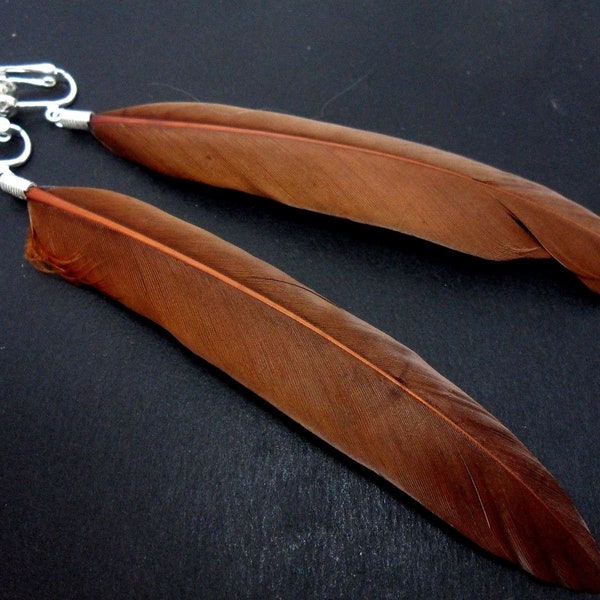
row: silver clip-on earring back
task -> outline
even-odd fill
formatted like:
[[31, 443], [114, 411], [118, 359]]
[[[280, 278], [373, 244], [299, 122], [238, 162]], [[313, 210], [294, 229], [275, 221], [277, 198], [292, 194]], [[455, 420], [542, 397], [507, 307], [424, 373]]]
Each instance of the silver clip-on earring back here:
[[[92, 113], [88, 111], [74, 110], [65, 108], [73, 102], [77, 95], [77, 85], [73, 77], [66, 71], [50, 63], [36, 63], [23, 65], [0, 65], [0, 117], [12, 117], [19, 109], [45, 108], [45, 119], [61, 127], [87, 130]], [[52, 92], [49, 98], [48, 89]]]

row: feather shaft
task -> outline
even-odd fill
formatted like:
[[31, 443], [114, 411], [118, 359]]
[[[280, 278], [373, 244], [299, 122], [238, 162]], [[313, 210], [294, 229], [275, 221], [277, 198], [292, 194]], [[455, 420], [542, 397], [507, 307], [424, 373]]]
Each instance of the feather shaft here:
[[34, 187], [28, 191], [30, 227], [27, 255], [34, 265], [79, 283], [90, 285], [164, 327], [192, 351], [212, 363], [336, 448], [381, 475], [483, 548], [520, 566], [540, 579], [578, 589], [600, 591], [600, 552], [581, 517], [559, 485], [518, 439], [477, 403], [425, 363], [420, 357], [382, 332], [337, 307], [273, 267], [214, 236], [136, 200], [112, 192], [78, 188], [58, 188], [48, 191]]
[[495, 260], [552, 257], [574, 273], [592, 290], [600, 293], [600, 218], [584, 207], [543, 186], [464, 157], [393, 137], [281, 114], [213, 104], [191, 103], [169, 103], [135, 106], [92, 116], [90, 131], [113, 152], [166, 174], [263, 196], [294, 206], [408, 233], [475, 256]]

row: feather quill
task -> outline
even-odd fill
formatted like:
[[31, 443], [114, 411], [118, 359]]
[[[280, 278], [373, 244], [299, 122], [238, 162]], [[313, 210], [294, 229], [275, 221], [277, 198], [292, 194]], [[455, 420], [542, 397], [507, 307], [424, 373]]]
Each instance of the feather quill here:
[[27, 255], [34, 265], [78, 283], [90, 285], [164, 327], [188, 348], [233, 377], [328, 443], [387, 479], [480, 546], [502, 558], [515, 563], [542, 580], [581, 590], [600, 591], [600, 552], [585, 523], [559, 485], [518, 439], [477, 403], [425, 363], [420, 357], [382, 332], [337, 307], [273, 267], [214, 236], [132, 198], [106, 191], [80, 188], [41, 189], [33, 186], [28, 192], [30, 226]]
[[526, 258], [554, 258], [581, 279], [592, 290], [600, 293], [600, 218], [582, 206], [541, 185], [469, 159], [433, 148], [383, 135], [286, 115], [214, 104], [192, 103], [165, 103], [130, 107], [91, 116], [90, 130], [107, 147], [118, 154], [166, 174], [263, 196], [294, 206], [404, 232], [479, 257], [495, 260]]

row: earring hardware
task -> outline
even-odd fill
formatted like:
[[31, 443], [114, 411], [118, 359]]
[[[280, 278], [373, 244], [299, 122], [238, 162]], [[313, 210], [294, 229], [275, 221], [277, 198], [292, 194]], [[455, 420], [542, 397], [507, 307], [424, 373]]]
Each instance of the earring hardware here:
[[[78, 90], [75, 80], [67, 71], [56, 66], [51, 63], [33, 63], [22, 65], [6, 65], [0, 66], [0, 117], [12, 117], [21, 109], [30, 109], [41, 108], [45, 109], [45, 118], [59, 127], [75, 129], [87, 129], [92, 112], [66, 109], [76, 98]], [[44, 97], [39, 90], [61, 91], [58, 97]]]

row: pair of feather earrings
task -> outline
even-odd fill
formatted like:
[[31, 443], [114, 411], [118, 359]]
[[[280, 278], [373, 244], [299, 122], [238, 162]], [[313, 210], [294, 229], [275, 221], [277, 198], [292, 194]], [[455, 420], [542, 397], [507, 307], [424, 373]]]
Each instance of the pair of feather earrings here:
[[[521, 442], [488, 412], [399, 342], [337, 307], [287, 275], [213, 235], [135, 199], [105, 190], [78, 188], [40, 188], [4, 169], [0, 177], [2, 189], [28, 201], [30, 224], [26, 255], [36, 267], [97, 289], [164, 327], [187, 347], [240, 382], [336, 448], [381, 475], [480, 546], [545, 581], [575, 589], [600, 592], [600, 552], [585, 523], [560, 486]], [[47, 106], [47, 118], [60, 126], [86, 129], [115, 153], [169, 175], [262, 195], [291, 205], [402, 231], [481, 257], [497, 260], [553, 257], [577, 275], [591, 289], [600, 293], [600, 218], [584, 208], [539, 185], [458, 156], [394, 138], [290, 116], [219, 105], [195, 103], [145, 105], [96, 114], [64, 109], [75, 98], [75, 83], [65, 71], [46, 64], [0, 69], [8, 113], [22, 107]], [[66, 84], [67, 96], [54, 102], [20, 100], [15, 82], [52, 87]], [[26, 137], [23, 131], [5, 118], [2, 139]]]

